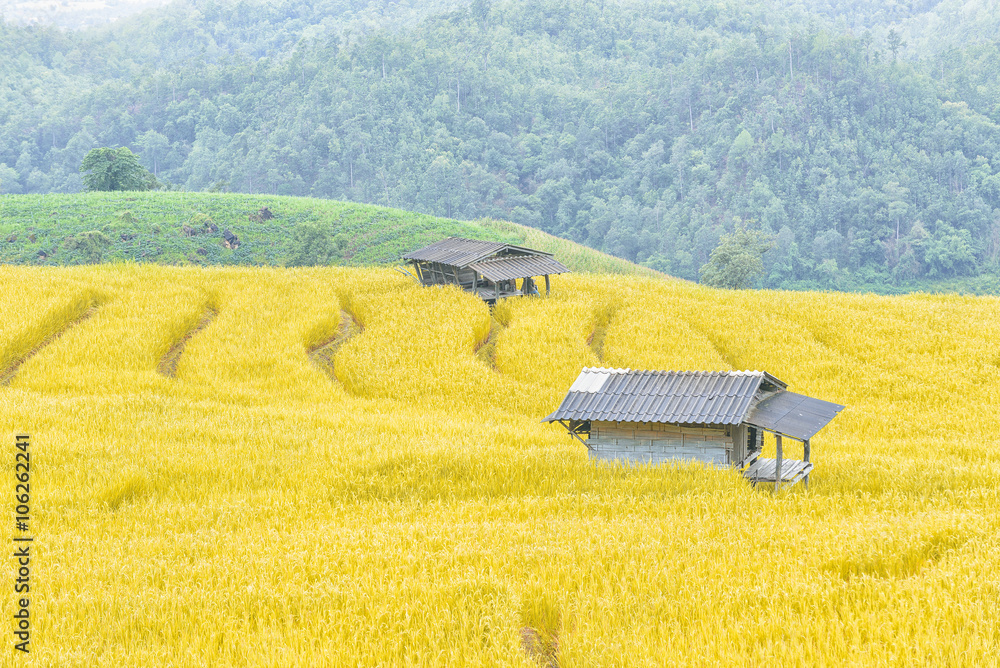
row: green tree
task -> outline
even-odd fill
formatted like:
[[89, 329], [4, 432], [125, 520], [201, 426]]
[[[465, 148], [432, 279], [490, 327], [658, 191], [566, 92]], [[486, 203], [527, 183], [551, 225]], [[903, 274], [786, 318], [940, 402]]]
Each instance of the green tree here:
[[887, 46], [892, 54], [893, 63], [896, 61], [898, 51], [902, 48], [906, 46], [906, 44], [901, 38], [900, 34], [894, 29], [889, 29], [887, 37]]
[[83, 179], [86, 189], [90, 191], [140, 191], [156, 189], [159, 185], [154, 176], [140, 164], [136, 156], [126, 147], [116, 149], [106, 148], [91, 149], [84, 158], [79, 171], [84, 172]]
[[775, 241], [774, 237], [757, 230], [749, 230], [741, 224], [731, 233], [722, 236], [717, 246], [711, 253], [709, 261], [700, 268], [700, 282], [713, 287], [733, 289], [747, 289], [764, 273], [763, 255], [774, 246]]
[[931, 277], [960, 275], [964, 273], [975, 273], [975, 252], [973, 240], [969, 231], [964, 229], [957, 229], [945, 222], [939, 220], [936, 225], [934, 234], [924, 241], [924, 257], [929, 267], [928, 273]]
[[340, 241], [332, 236], [329, 228], [315, 223], [305, 223], [298, 226], [295, 231], [289, 266], [324, 266], [336, 263], [341, 256], [341, 251], [347, 242], [342, 245]]
[[152, 167], [154, 177], [159, 175], [159, 164], [170, 148], [169, 140], [165, 136], [154, 130], [149, 130], [138, 137], [136, 142], [142, 152], [146, 163]]
[[23, 192], [23, 190], [17, 172], [4, 163], [0, 163], [0, 193], [9, 194], [18, 194]]

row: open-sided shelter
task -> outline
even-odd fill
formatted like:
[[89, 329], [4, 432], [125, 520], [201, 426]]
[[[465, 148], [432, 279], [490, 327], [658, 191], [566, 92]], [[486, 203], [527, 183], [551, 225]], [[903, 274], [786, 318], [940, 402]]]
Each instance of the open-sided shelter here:
[[550, 275], [566, 273], [570, 270], [555, 259], [552, 254], [505, 243], [475, 240], [458, 237], [449, 237], [403, 256], [415, 269], [424, 286], [454, 284], [476, 294], [489, 303], [505, 297], [538, 294], [534, 278], [543, 277], [547, 295], [550, 290]]
[[[737, 467], [753, 482], [793, 483], [807, 479], [814, 466], [810, 460], [810, 439], [836, 416], [843, 406], [788, 391], [785, 383], [764, 371], [697, 372], [650, 371], [610, 368], [584, 368], [557, 410], [542, 421], [560, 423], [587, 447], [591, 458], [653, 463], [674, 460], [700, 461], [719, 467]], [[783, 459], [783, 437], [803, 441], [804, 460]], [[760, 458], [763, 432], [774, 433], [778, 450], [775, 459]]]

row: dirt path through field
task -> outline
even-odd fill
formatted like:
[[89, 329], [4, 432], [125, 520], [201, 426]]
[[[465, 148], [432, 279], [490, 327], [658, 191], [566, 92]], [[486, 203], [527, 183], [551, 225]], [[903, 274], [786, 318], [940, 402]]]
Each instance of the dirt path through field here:
[[66, 323], [63, 327], [40, 342], [25, 354], [21, 356], [6, 368], [0, 371], [0, 386], [8, 386], [13, 380], [21, 366], [41, 350], [55, 341], [66, 332], [75, 326], [91, 317], [98, 310], [98, 306], [96, 305], [90, 307], [78, 317]]
[[161, 359], [157, 366], [157, 371], [163, 375], [172, 378], [176, 377], [177, 366], [186, 345], [195, 335], [209, 326], [218, 314], [218, 310], [210, 306], [206, 308], [197, 324], [175, 343], [171, 347]]
[[353, 314], [346, 310], [341, 310], [341, 323], [336, 333], [333, 337], [309, 350], [308, 355], [311, 361], [323, 370], [334, 382], [339, 382], [335, 374], [334, 359], [337, 350], [350, 339], [364, 331], [364, 326]]

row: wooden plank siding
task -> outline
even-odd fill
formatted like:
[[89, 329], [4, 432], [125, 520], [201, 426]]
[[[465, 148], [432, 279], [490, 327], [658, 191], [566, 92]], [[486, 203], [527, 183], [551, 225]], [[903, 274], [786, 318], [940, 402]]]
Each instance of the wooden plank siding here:
[[608, 461], [648, 462], [655, 463], [673, 460], [699, 461], [719, 467], [726, 467], [733, 461], [733, 441], [729, 427], [715, 425], [687, 426], [659, 423], [622, 423], [593, 421], [588, 442], [591, 458]]
[[[500, 289], [500, 284], [485, 279], [474, 270], [469, 268], [460, 268], [436, 262], [414, 262], [421, 284], [428, 287], [433, 286], [454, 284], [484, 299], [489, 300], [514, 296], [521, 296], [525, 293], [519, 289], [514, 290]], [[516, 285], [516, 280], [510, 282]]]
[[[777, 461], [773, 459], [760, 459], [744, 471], [743, 475], [753, 482], [778, 483], [777, 476]], [[808, 476], [813, 469], [813, 464], [798, 460], [783, 459], [781, 470], [781, 483], [792, 485]]]

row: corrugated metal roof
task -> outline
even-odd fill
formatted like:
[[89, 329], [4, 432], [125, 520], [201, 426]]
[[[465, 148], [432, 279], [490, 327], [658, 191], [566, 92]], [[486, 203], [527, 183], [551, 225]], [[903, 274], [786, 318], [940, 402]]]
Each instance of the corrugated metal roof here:
[[437, 262], [462, 267], [493, 254], [504, 248], [507, 244], [497, 242], [473, 240], [457, 237], [449, 237], [412, 252], [402, 258], [422, 261]]
[[767, 381], [784, 388], [784, 383], [764, 372], [758, 371], [704, 372], [638, 371], [623, 369], [584, 368], [557, 410], [542, 421], [550, 422], [560, 420], [591, 420], [633, 422], [655, 422], [689, 424], [741, 424], [762, 382]]
[[498, 258], [492, 258], [472, 263], [469, 267], [492, 281], [498, 281], [529, 277], [566, 273], [570, 270], [550, 256], [542, 255], [512, 255]]
[[474, 240], [458, 237], [449, 237], [412, 252], [403, 256], [403, 259], [441, 263], [464, 268], [473, 263], [487, 258], [503, 251], [511, 252], [534, 256], [551, 257], [551, 253], [544, 252], [499, 242]]
[[809, 439], [833, 419], [845, 406], [790, 392], [784, 391], [764, 399], [751, 410], [744, 422], [768, 430], [786, 435], [799, 440]]
[[626, 374], [631, 370], [611, 368], [610, 369], [598, 368], [585, 368], [572, 385], [569, 392], [584, 392], [595, 393], [600, 391], [613, 374]]

